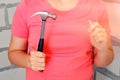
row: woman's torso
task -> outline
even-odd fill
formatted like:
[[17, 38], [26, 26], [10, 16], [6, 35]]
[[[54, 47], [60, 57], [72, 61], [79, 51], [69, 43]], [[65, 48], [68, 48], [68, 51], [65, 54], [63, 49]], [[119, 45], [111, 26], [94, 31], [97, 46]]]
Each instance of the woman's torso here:
[[93, 0], [93, 2], [90, 1], [92, 0], [83, 0], [85, 1], [80, 0], [76, 6], [68, 11], [60, 11], [55, 9], [45, 0], [35, 0], [37, 1], [32, 0], [26, 4], [27, 8], [27, 26], [29, 30], [29, 37], [28, 41], [29, 45], [29, 52], [33, 50], [36, 50], [37, 48], [40, 36], [41, 26], [42, 19], [41, 19], [40, 15], [38, 15], [31, 17], [34, 13], [41, 11], [48, 11], [48, 12], [56, 14], [57, 16], [56, 20], [53, 20], [50, 18], [47, 19], [45, 27], [44, 44], [44, 52], [47, 56], [46, 57], [46, 66], [44, 72], [35, 72], [30, 69], [27, 69], [27, 80], [91, 80], [92, 78], [93, 73], [92, 60], [92, 46], [90, 42], [89, 33], [88, 31], [89, 27], [89, 20], [97, 20], [98, 18], [99, 9], [93, 8], [99, 4], [92, 4], [98, 1]]

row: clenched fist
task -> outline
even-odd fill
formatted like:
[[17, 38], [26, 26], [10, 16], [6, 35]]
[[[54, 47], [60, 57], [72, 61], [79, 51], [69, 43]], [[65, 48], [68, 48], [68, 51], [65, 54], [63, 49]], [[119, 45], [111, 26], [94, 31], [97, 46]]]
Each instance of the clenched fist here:
[[35, 71], [40, 71], [44, 70], [45, 66], [45, 54], [43, 52], [33, 51], [31, 52], [30, 53], [29, 64], [31, 69]]
[[90, 40], [93, 46], [98, 50], [103, 50], [108, 47], [108, 38], [106, 30], [102, 27], [100, 25], [98, 22], [92, 22], [94, 23], [90, 22], [89, 21], [90, 25], [89, 31], [90, 33]]

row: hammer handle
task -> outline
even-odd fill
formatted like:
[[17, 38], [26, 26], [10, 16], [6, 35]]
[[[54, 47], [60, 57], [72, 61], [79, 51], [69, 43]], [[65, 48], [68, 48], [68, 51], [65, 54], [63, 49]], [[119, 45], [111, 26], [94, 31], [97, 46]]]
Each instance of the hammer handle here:
[[44, 39], [44, 36], [45, 24], [46, 21], [44, 20], [42, 20], [41, 32], [40, 39], [38, 45], [38, 49], [36, 50], [43, 52]]
[[[42, 39], [40, 38], [38, 46], [38, 51], [43, 52], [44, 39]], [[43, 72], [43, 70], [40, 70], [40, 72]]]
[[[46, 20], [42, 20], [41, 33], [39, 42], [37, 51], [43, 52], [44, 40], [44, 36], [45, 24]], [[40, 72], [43, 72], [45, 70], [40, 70]]]
[[44, 39], [40, 39], [39, 42], [38, 47], [38, 51], [43, 52], [43, 51]]

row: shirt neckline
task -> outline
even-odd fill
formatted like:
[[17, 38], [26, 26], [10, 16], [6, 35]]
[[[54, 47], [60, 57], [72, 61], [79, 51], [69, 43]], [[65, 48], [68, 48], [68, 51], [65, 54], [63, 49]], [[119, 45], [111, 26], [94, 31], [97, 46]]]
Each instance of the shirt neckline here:
[[58, 10], [53, 7], [47, 0], [44, 0], [46, 4], [47, 4], [49, 8], [56, 12], [66, 13], [67, 12], [71, 12], [77, 8], [80, 3], [80, 0], [78, 0], [77, 4], [75, 5], [76, 6], [68, 10], [65, 10], [61, 11], [63, 10]]

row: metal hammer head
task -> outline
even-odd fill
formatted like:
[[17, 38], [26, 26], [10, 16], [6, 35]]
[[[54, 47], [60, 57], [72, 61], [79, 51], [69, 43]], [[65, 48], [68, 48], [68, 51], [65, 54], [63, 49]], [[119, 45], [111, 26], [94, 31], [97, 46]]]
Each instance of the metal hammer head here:
[[40, 15], [41, 15], [42, 20], [46, 20], [48, 18], [56, 19], [56, 15], [54, 14], [50, 14], [49, 12], [45, 11], [41, 12], [37, 12], [31, 16]]

